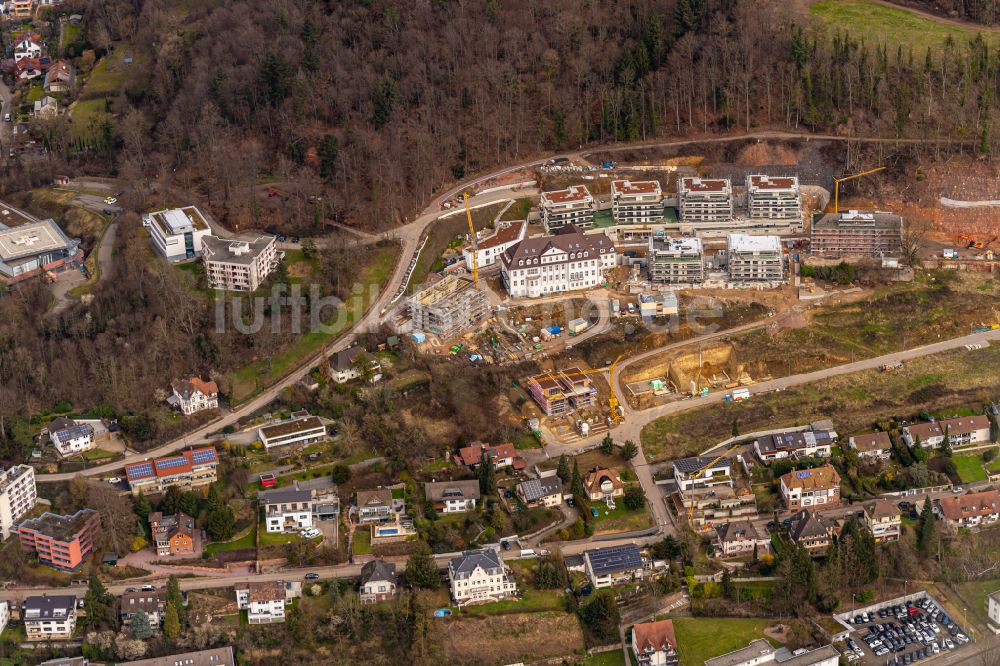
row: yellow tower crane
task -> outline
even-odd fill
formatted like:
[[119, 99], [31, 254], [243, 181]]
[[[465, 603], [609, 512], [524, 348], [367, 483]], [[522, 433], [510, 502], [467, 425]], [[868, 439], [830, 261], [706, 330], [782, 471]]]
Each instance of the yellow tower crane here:
[[622, 421], [623, 417], [620, 403], [617, 397], [614, 386], [614, 374], [618, 363], [623, 355], [619, 355], [608, 367], [586, 370], [580, 370], [576, 372], [561, 373], [568, 377], [577, 375], [603, 374], [605, 372], [609, 372], [609, 391], [608, 406], [611, 413], [611, 419], [616, 422]]
[[838, 179], [834, 178], [835, 186], [834, 200], [833, 213], [839, 213], [839, 188], [841, 183], [852, 180], [884, 170], [886, 166], [881, 166], [876, 168], [859, 173], [843, 177]]
[[472, 246], [472, 273], [474, 286], [478, 288], [478, 281], [479, 277], [478, 268], [478, 241], [471, 214], [471, 210], [469, 206], [469, 193], [464, 191], [463, 196], [465, 208], [467, 215], [469, 230]]

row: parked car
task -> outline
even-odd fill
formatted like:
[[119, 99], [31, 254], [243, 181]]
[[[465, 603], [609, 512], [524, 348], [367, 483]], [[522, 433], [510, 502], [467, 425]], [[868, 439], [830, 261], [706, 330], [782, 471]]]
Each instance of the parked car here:
[[321, 576], [317, 573], [311, 572], [306, 574], [305, 573], [304, 579], [307, 580], [318, 580]]

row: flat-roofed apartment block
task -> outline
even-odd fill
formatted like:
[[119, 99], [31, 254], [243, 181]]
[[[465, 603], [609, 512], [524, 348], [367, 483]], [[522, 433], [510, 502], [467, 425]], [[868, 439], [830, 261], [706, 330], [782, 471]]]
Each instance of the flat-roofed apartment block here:
[[262, 427], [258, 430], [258, 435], [266, 450], [276, 447], [297, 444], [310, 444], [327, 437], [327, 430], [325, 424], [316, 416], [303, 415], [297, 416], [275, 424]]
[[653, 283], [668, 284], [696, 284], [704, 281], [704, 272], [703, 249], [700, 239], [696, 238], [654, 237], [649, 238], [647, 263], [650, 279]]
[[834, 258], [846, 256], [885, 257], [898, 256], [902, 253], [903, 220], [900, 215], [884, 212], [866, 212], [851, 210], [846, 212], [826, 214], [812, 223], [810, 234], [810, 254]]
[[143, 224], [149, 231], [153, 245], [162, 256], [171, 262], [182, 261], [202, 255], [204, 238], [212, 233], [202, 213], [194, 205], [183, 208], [167, 209], [144, 214], [142, 218]]
[[592, 227], [594, 220], [594, 215], [596, 208], [596, 201], [586, 187], [582, 185], [577, 185], [561, 190], [541, 193], [540, 205], [542, 220], [546, 230], [552, 232], [567, 225], [572, 224], [581, 229]]
[[597, 391], [589, 377], [578, 367], [574, 366], [561, 371], [547, 372], [528, 378], [528, 389], [532, 396], [548, 416], [560, 414], [595, 405], [597, 398]]
[[752, 219], [762, 219], [793, 220], [802, 221], [802, 202], [798, 178], [794, 176], [782, 177], [773, 177], [765, 175], [748, 175], [746, 180], [748, 217]]
[[409, 312], [414, 328], [445, 338], [455, 337], [479, 324], [489, 312], [487, 299], [483, 291], [476, 286], [472, 280], [463, 276], [451, 275], [416, 294], [408, 302]]
[[502, 256], [501, 275], [503, 283], [511, 297], [537, 297], [561, 292], [595, 288], [604, 281], [603, 272], [614, 268], [617, 262], [615, 247], [608, 236], [602, 233], [583, 235], [574, 224], [560, 229], [553, 235], [528, 238], [507, 250]]
[[7, 539], [15, 529], [15, 525], [35, 506], [37, 498], [34, 469], [27, 465], [18, 465], [0, 473], [0, 537]]
[[733, 216], [733, 201], [731, 183], [729, 179], [703, 179], [699, 177], [683, 177], [678, 182], [678, 192], [680, 219], [683, 223], [702, 224], [708, 224], [731, 221]]
[[612, 212], [616, 224], [653, 224], [662, 223], [664, 214], [661, 187], [659, 181], [639, 181], [617, 180], [612, 182], [611, 188], [612, 198]]
[[74, 261], [83, 261], [83, 253], [79, 246], [79, 240], [70, 240], [52, 219], [40, 221], [31, 221], [9, 229], [0, 222], [0, 283], [11, 284], [37, 276], [45, 271], [58, 269]]
[[218, 455], [213, 446], [183, 452], [177, 455], [126, 465], [125, 472], [133, 495], [137, 495], [141, 492], [147, 494], [156, 494], [164, 492], [171, 486], [177, 486], [183, 491], [211, 484], [217, 480]]
[[234, 239], [224, 239], [213, 236], [206, 236], [203, 240], [203, 251], [206, 275], [211, 289], [231, 291], [255, 291], [275, 268], [283, 257], [283, 253], [278, 253], [274, 236], [261, 236], [252, 240]]
[[744, 234], [728, 234], [727, 239], [727, 263], [729, 279], [734, 282], [770, 282], [781, 281], [784, 277], [782, 252], [779, 236], [752, 236]]
[[18, 532], [21, 548], [27, 551], [35, 551], [40, 562], [64, 571], [77, 571], [93, 550], [93, 540], [100, 527], [100, 515], [92, 509], [82, 509], [71, 515], [60, 515], [48, 512], [39, 517], [22, 522], [18, 527]]

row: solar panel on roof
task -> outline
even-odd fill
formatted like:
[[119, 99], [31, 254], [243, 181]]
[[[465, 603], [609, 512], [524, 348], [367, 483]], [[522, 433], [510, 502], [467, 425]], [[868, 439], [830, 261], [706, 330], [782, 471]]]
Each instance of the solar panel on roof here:
[[796, 473], [796, 478], [803, 479], [808, 478], [811, 476], [811, 472], [807, 471], [801, 471]]
[[126, 469], [128, 477], [139, 478], [137, 477], [149, 476], [153, 474], [153, 468], [151, 463], [139, 463], [127, 467]]
[[212, 450], [207, 450], [197, 451], [191, 454], [192, 462], [197, 463], [213, 462], [217, 460], [216, 453], [214, 449]]
[[187, 465], [187, 459], [183, 457], [177, 458], [168, 458], [155, 461], [155, 466], [158, 470], [175, 468]]

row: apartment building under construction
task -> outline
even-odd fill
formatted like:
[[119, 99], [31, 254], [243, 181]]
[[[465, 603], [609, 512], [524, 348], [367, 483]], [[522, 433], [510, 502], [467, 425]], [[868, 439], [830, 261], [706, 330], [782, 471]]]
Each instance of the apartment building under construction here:
[[467, 277], [452, 275], [414, 295], [409, 302], [409, 313], [415, 329], [446, 338], [454, 337], [475, 326], [486, 317], [489, 311], [485, 294]]
[[597, 403], [597, 391], [588, 375], [578, 367], [574, 366], [560, 371], [547, 372], [528, 378], [528, 389], [534, 399], [548, 416], [558, 415], [579, 409], [592, 406]]

